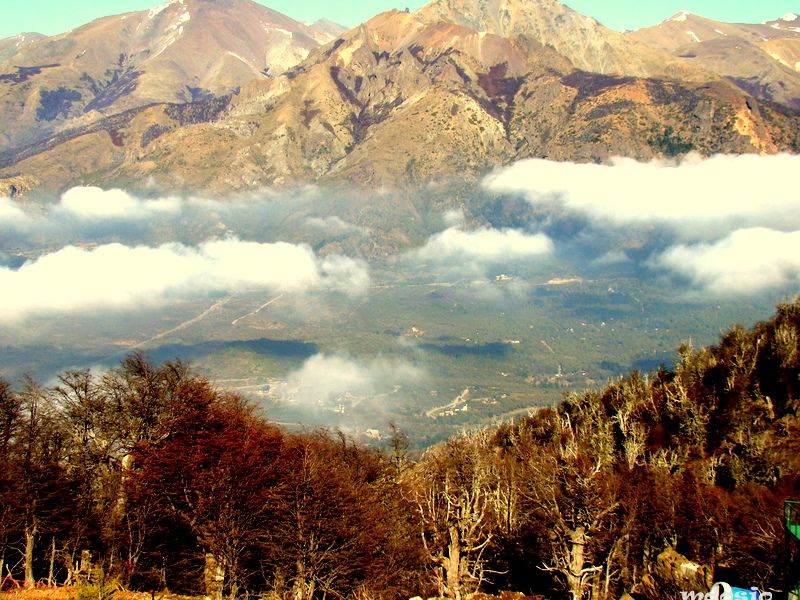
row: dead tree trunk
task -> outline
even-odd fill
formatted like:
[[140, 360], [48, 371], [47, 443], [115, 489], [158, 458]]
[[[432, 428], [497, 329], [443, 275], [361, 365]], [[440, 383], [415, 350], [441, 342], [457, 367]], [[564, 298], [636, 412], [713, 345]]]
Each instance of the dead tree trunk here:
[[25, 542], [24, 563], [25, 587], [29, 589], [35, 587], [35, 583], [33, 567], [36, 536], [38, 532], [38, 524], [35, 516], [30, 524], [25, 529]]
[[490, 450], [489, 436], [482, 432], [453, 438], [445, 445], [430, 450], [422, 464], [411, 472], [419, 514], [425, 526], [422, 538], [423, 545], [431, 563], [435, 565], [434, 581], [443, 595], [454, 600], [460, 600], [480, 589], [486, 572], [486, 564], [483, 554], [492, 542], [495, 529], [502, 527], [495, 509], [496, 504], [498, 479], [494, 476], [493, 465], [494, 455]]
[[214, 600], [221, 600], [223, 593], [225, 575], [225, 571], [223, 566], [217, 558], [212, 553], [205, 553], [205, 567], [204, 571], [205, 579], [206, 596]]
[[51, 549], [49, 567], [47, 583], [48, 587], [52, 587], [54, 583], [54, 568], [56, 552], [56, 547], [55, 536], [51, 540]]
[[570, 555], [569, 566], [567, 576], [569, 590], [572, 600], [581, 600], [583, 595], [584, 559], [585, 554], [584, 549], [586, 542], [586, 534], [584, 526], [580, 526], [570, 532]]
[[458, 529], [454, 524], [449, 527], [449, 535], [448, 556], [444, 558], [444, 564], [446, 576], [447, 586], [450, 592], [450, 596], [455, 600], [461, 600], [462, 596], [461, 589], [461, 548], [460, 537]]

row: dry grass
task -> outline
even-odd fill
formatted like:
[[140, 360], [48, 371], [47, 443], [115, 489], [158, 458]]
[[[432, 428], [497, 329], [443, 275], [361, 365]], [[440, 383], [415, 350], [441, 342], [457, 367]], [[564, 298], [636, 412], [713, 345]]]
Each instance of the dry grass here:
[[[27, 590], [23, 589], [0, 592], [0, 600], [66, 600], [75, 588], [52, 588], [48, 589], [39, 589]], [[115, 600], [151, 600], [150, 593], [140, 592], [121, 591], [114, 595]], [[155, 600], [197, 600], [190, 597], [173, 594], [163, 593], [155, 593]]]
[[67, 588], [57, 588], [55, 589], [41, 589], [25, 590], [23, 589], [0, 592], [0, 600], [65, 600], [71, 590]]

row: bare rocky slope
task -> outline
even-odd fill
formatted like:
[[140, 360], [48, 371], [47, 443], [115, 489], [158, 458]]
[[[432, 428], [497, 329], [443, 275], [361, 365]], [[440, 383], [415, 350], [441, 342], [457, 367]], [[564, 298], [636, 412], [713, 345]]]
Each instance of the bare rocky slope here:
[[[415, 12], [385, 12], [310, 53], [305, 60], [279, 76], [255, 78], [234, 95], [203, 98], [189, 104], [158, 104], [139, 108], [74, 129], [22, 149], [0, 153], [0, 177], [21, 182], [20, 192], [37, 186], [57, 190], [79, 182], [137, 187], [155, 184], [173, 189], [200, 190], [220, 194], [272, 185], [344, 181], [376, 186], [426, 181], [440, 177], [476, 175], [501, 164], [528, 157], [546, 157], [557, 160], [602, 161], [617, 154], [640, 159], [679, 155], [692, 150], [703, 154], [794, 151], [799, 147], [800, 118], [794, 110], [768, 101], [761, 102], [736, 85], [673, 56], [617, 34], [551, 0], [520, 1], [439, 0]], [[605, 60], [598, 48], [610, 49]]]
[[685, 61], [676, 60], [620, 33], [603, 26], [594, 19], [576, 12], [556, 0], [435, 0], [418, 11], [418, 17], [428, 22], [449, 21], [480, 31], [512, 39], [529, 38], [552, 48], [570, 60], [575, 67], [582, 70], [612, 75], [668, 77], [687, 79], [704, 79], [704, 74]]

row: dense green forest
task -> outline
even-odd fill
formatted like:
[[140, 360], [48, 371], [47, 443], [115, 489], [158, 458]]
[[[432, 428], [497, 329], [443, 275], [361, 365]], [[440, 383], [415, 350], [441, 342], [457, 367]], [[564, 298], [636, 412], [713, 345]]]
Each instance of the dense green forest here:
[[682, 347], [675, 369], [646, 374], [635, 372], [599, 390], [567, 397], [561, 405], [508, 425], [464, 433], [413, 457], [404, 433], [396, 428], [388, 446], [381, 449], [359, 446], [339, 432], [290, 433], [272, 424], [241, 398], [218, 390], [183, 363], [152, 364], [136, 353], [108, 373], [66, 372], [55, 387], [44, 387], [29, 379], [18, 388], [0, 380], [0, 569], [6, 582], [117, 586], [137, 590], [168, 590], [193, 595], [285, 598], [295, 600], [334, 598], [372, 599], [442, 596], [459, 600], [471, 593], [513, 590], [535, 597], [605, 600], [629, 594], [635, 598], [674, 598], [682, 590], [706, 590], [714, 580], [772, 591], [777, 599], [798, 583], [798, 551], [784, 529], [783, 501], [800, 497], [800, 301], [780, 305], [774, 317], [749, 331], [735, 326], [713, 348]]

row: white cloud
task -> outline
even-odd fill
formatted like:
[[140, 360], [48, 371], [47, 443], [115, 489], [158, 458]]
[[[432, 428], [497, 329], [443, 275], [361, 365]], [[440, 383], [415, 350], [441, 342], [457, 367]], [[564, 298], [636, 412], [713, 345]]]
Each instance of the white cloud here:
[[464, 260], [474, 263], [483, 264], [532, 257], [551, 253], [553, 249], [552, 241], [544, 234], [529, 234], [518, 230], [510, 229], [499, 230], [485, 228], [472, 231], [465, 231], [456, 227], [451, 227], [432, 236], [425, 245], [413, 253], [420, 259], [438, 262]]
[[326, 283], [327, 287], [342, 289], [354, 296], [365, 292], [371, 282], [366, 262], [339, 255], [332, 254], [325, 257], [319, 265], [321, 276]]
[[329, 216], [325, 217], [310, 217], [306, 219], [306, 225], [330, 235], [339, 235], [347, 233], [360, 233], [365, 234], [369, 232], [366, 229], [347, 222], [337, 216]]
[[562, 204], [568, 209], [620, 225], [633, 223], [658, 222], [677, 225], [684, 229], [693, 225], [699, 230], [710, 224], [720, 224], [724, 233], [745, 226], [766, 226], [784, 230], [800, 229], [800, 195], [796, 193], [795, 174], [800, 172], [800, 156], [782, 154], [773, 156], [742, 155], [738, 156], [719, 156], [703, 159], [698, 156], [689, 157], [678, 163], [663, 161], [641, 163], [630, 159], [616, 158], [608, 165], [566, 163], [535, 159], [521, 161], [509, 167], [500, 169], [485, 178], [483, 184], [491, 192], [522, 192], [533, 204]]
[[790, 233], [761, 228], [749, 228], [735, 231], [725, 238], [715, 242], [690, 245], [683, 244], [670, 248], [651, 262], [655, 266], [669, 269], [690, 279], [695, 285], [712, 292], [722, 294], [751, 294], [766, 290], [800, 285], [800, 231]]
[[631, 259], [622, 251], [618, 249], [613, 249], [598, 258], [592, 261], [592, 264], [600, 266], [607, 266], [631, 263]]
[[444, 212], [443, 215], [443, 220], [445, 224], [449, 227], [455, 227], [460, 226], [464, 224], [466, 219], [463, 211], [456, 209], [451, 209]]
[[118, 189], [104, 190], [97, 187], [75, 187], [65, 192], [54, 210], [61, 215], [68, 215], [81, 220], [140, 220], [160, 215], [175, 214], [180, 213], [182, 206], [182, 201], [176, 197], [170, 197], [148, 200], [137, 198], [122, 190]]
[[524, 280], [512, 279], [514, 280], [500, 282], [489, 280], [476, 280], [469, 283], [464, 291], [465, 300], [470, 299], [496, 303], [509, 299], [517, 300], [517, 301], [526, 299], [531, 289], [531, 284]]
[[317, 354], [306, 361], [300, 369], [289, 374], [286, 384], [285, 397], [299, 403], [310, 404], [329, 402], [346, 394], [351, 394], [356, 397], [367, 397], [374, 394], [387, 392], [395, 385], [403, 386], [420, 381], [424, 376], [424, 371], [404, 361], [393, 361], [381, 358], [370, 361], [361, 361], [340, 355]]
[[229, 239], [206, 242], [195, 248], [175, 243], [154, 247], [108, 244], [89, 249], [70, 246], [28, 262], [17, 269], [0, 268], [0, 321], [12, 321], [33, 314], [83, 311], [95, 308], [126, 309], [163, 304], [171, 298], [261, 288], [282, 292], [301, 292], [306, 290], [340, 288], [354, 294], [364, 292], [369, 282], [367, 267], [363, 262], [339, 256], [318, 258], [308, 246], [283, 243], [257, 243]]
[[6, 228], [10, 226], [16, 228], [26, 224], [28, 222], [29, 218], [24, 211], [14, 204], [14, 201], [8, 198], [0, 197], [0, 227]]

